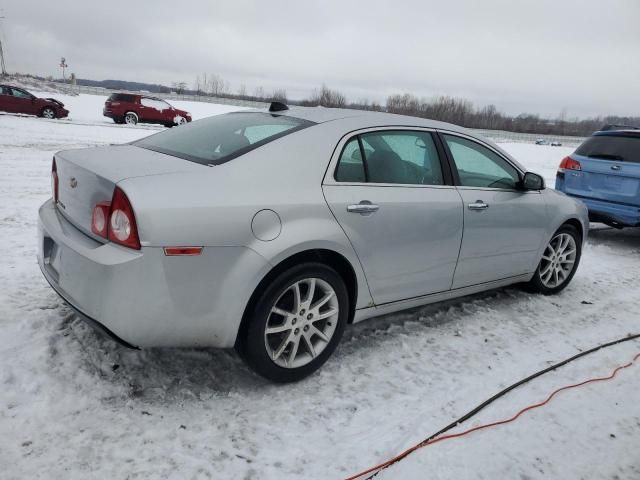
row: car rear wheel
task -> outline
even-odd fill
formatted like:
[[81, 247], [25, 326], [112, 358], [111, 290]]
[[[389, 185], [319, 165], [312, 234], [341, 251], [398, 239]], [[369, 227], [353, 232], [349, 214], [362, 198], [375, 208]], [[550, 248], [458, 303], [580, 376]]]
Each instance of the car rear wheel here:
[[56, 118], [56, 115], [54, 109], [50, 107], [46, 107], [42, 110], [41, 114], [43, 118], [52, 119]]
[[138, 122], [138, 117], [136, 113], [132, 112], [127, 112], [124, 118], [124, 122], [129, 125], [136, 125]]
[[542, 258], [534, 275], [528, 284], [529, 290], [547, 295], [557, 293], [567, 286], [575, 274], [581, 257], [581, 237], [577, 229], [571, 225], [564, 225], [554, 234], [545, 248]]
[[305, 263], [280, 273], [267, 287], [247, 314], [248, 326], [240, 339], [239, 350], [251, 368], [259, 374], [274, 382], [291, 382], [300, 380], [317, 370], [331, 355], [339, 342], [347, 322], [349, 305], [348, 293], [344, 282], [338, 273], [326, 265], [318, 263]]

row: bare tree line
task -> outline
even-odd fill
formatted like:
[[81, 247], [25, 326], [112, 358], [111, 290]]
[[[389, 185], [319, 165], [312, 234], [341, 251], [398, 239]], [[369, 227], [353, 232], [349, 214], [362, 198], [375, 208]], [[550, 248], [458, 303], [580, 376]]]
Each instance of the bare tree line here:
[[[288, 99], [286, 89], [280, 88], [267, 92], [261, 85], [249, 93], [245, 84], [240, 85], [236, 91], [232, 93], [230, 84], [219, 75], [203, 73], [197, 76], [193, 90], [195, 94], [266, 102], [279, 101], [301, 106], [320, 106], [332, 108], [344, 108], [379, 111], [432, 119], [477, 129], [502, 130], [526, 133], [577, 136], [587, 136], [607, 123], [640, 126], [640, 117], [601, 116], [584, 119], [567, 119], [566, 109], [562, 109], [557, 118], [544, 118], [537, 114], [523, 113], [513, 116], [501, 112], [493, 105], [477, 107], [467, 99], [448, 96], [439, 96], [431, 98], [420, 98], [410, 93], [389, 95], [384, 105], [364, 98], [354, 102], [349, 102], [343, 93], [324, 84], [305, 99], [296, 101]], [[178, 93], [188, 93], [185, 82], [176, 82], [172, 85]]]
[[557, 118], [544, 118], [536, 114], [524, 113], [515, 116], [511, 116], [498, 111], [494, 104], [477, 108], [470, 100], [446, 96], [440, 96], [429, 99], [420, 98], [411, 94], [396, 94], [388, 96], [384, 107], [366, 100], [348, 104], [341, 93], [324, 86], [301, 104], [307, 105], [338, 106], [345, 108], [382, 111], [431, 119], [455, 124], [469, 128], [493, 130], [501, 130], [526, 133], [577, 136], [586, 136], [601, 128], [605, 124], [620, 124], [640, 127], [640, 117], [602, 116], [585, 119], [567, 119], [566, 109], [562, 110]]

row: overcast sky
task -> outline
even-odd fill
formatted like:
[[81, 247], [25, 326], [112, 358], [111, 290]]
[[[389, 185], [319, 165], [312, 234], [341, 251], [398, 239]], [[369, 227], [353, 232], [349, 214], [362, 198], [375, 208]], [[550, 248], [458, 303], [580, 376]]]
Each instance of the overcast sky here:
[[441, 94], [466, 97], [478, 105], [494, 103], [500, 110], [513, 114], [525, 111], [555, 117], [564, 109], [569, 117], [605, 114], [640, 115], [640, 0], [360, 0], [292, 0], [126, 1], [113, 0], [106, 2], [61, 0], [49, 1], [4, 0], [0, 6], [5, 56], [8, 70], [60, 77], [59, 58], [65, 56], [72, 72], [82, 79], [119, 79], [168, 84], [185, 80], [191, 88], [198, 72], [216, 73], [229, 81], [234, 92], [243, 83], [250, 94], [259, 85], [266, 89], [285, 88], [290, 98], [304, 98], [324, 82], [346, 94], [350, 101], [366, 97], [383, 102], [388, 94], [409, 92], [428, 97]]

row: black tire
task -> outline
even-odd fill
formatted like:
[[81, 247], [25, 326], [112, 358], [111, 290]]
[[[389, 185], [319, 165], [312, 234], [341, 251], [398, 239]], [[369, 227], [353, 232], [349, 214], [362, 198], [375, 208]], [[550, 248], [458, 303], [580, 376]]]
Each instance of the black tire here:
[[[308, 376], [322, 366], [331, 355], [337, 346], [341, 338], [348, 320], [349, 304], [349, 298], [346, 286], [340, 275], [334, 270], [326, 265], [319, 263], [304, 263], [295, 266], [279, 274], [270, 282], [245, 314], [246, 327], [241, 331], [236, 348], [250, 368], [260, 375], [274, 382], [285, 383], [298, 381]], [[314, 277], [328, 283], [334, 291], [338, 304], [337, 324], [334, 333], [322, 351], [307, 364], [295, 368], [285, 368], [275, 363], [267, 350], [265, 339], [265, 331], [273, 306], [290, 287], [297, 282]]]
[[540, 293], [544, 295], [550, 295], [555, 294], [563, 290], [570, 283], [578, 268], [581, 256], [582, 242], [582, 237], [580, 233], [573, 225], [565, 224], [553, 234], [551, 240], [552, 240], [561, 234], [567, 234], [573, 237], [576, 247], [576, 253], [572, 271], [569, 274], [559, 285], [551, 288], [545, 285], [541, 277], [541, 268], [544, 260], [541, 260], [532, 279], [525, 285], [526, 290], [535, 293]]

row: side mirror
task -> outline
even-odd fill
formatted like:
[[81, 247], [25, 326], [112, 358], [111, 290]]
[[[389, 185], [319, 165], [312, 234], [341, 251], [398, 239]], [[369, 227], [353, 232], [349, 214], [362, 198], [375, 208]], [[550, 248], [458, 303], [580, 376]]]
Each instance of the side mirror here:
[[521, 182], [522, 190], [531, 191], [535, 190], [537, 191], [545, 189], [545, 183], [543, 177], [535, 173], [531, 172], [526, 172]]

